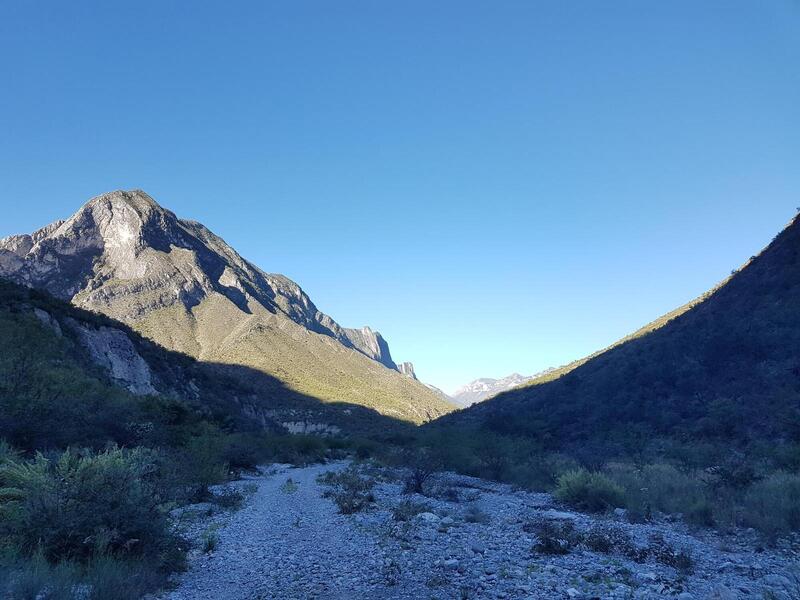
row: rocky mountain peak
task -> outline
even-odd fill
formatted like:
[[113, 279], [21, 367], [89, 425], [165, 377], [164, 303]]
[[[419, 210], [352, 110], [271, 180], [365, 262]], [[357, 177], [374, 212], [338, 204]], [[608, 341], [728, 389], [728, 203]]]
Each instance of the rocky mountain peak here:
[[116, 190], [91, 199], [68, 219], [57, 221], [31, 234], [16, 235], [0, 240], [0, 275], [27, 286], [43, 289], [57, 297], [134, 325], [165, 311], [178, 311], [169, 321], [170, 327], [178, 320], [187, 319], [176, 331], [163, 332], [163, 323], [150, 333], [164, 345], [177, 344], [179, 350], [200, 355], [223, 340], [227, 332], [215, 332], [213, 339], [205, 335], [197, 336], [195, 308], [211, 303], [218, 314], [223, 302], [230, 323], [245, 323], [248, 316], [256, 314], [275, 315], [288, 319], [310, 331], [330, 337], [392, 370], [399, 370], [392, 358], [388, 344], [378, 331], [366, 326], [359, 329], [344, 328], [318, 309], [298, 284], [283, 275], [265, 272], [244, 259], [222, 239], [196, 221], [180, 219], [142, 190]]
[[114, 191], [91, 199], [68, 219], [57, 221], [29, 235], [20, 235], [0, 240], [0, 274], [32, 286], [41, 287], [61, 298], [71, 299], [86, 281], [100, 272], [105, 279], [129, 280], [146, 276], [147, 264], [139, 258], [142, 251], [152, 249], [167, 252], [173, 244], [182, 242], [178, 220], [173, 213], [162, 208], [147, 194], [139, 190], [129, 191]]

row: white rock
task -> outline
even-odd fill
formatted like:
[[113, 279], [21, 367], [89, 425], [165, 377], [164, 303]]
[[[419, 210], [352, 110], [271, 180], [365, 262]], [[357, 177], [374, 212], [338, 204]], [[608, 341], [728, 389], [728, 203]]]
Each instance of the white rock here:
[[417, 514], [417, 519], [426, 523], [439, 523], [439, 517], [433, 513], [429, 512], [425, 512]]

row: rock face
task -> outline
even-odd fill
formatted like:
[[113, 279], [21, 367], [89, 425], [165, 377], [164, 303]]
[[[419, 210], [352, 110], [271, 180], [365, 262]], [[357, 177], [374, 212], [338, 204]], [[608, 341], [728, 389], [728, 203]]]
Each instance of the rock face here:
[[29, 235], [16, 235], [0, 240], [0, 275], [22, 284], [44, 290], [79, 307], [106, 314], [129, 325], [160, 344], [207, 361], [243, 365], [273, 375], [295, 390], [322, 401], [342, 401], [365, 405], [392, 416], [419, 421], [448, 412], [451, 408], [422, 385], [398, 373], [385, 340], [371, 328], [346, 329], [320, 311], [298, 285], [282, 275], [265, 272], [247, 261], [201, 223], [181, 219], [159, 205], [143, 191], [115, 191], [92, 199], [69, 219], [56, 222]]
[[413, 363], [409, 362], [404, 362], [397, 365], [397, 370], [401, 373], [413, 379], [417, 379], [414, 369]]
[[352, 346], [367, 356], [389, 368], [398, 370], [398, 367], [392, 359], [388, 344], [379, 332], [373, 331], [370, 327], [366, 326], [360, 329], [342, 329], [342, 333]]
[[501, 379], [484, 378], [477, 379], [459, 388], [452, 396], [453, 399], [458, 405], [466, 407], [489, 398], [503, 392], [511, 389], [529, 381], [539, 375], [529, 376], [524, 376], [517, 373], [514, 373]]
[[108, 371], [112, 379], [136, 395], [157, 394], [156, 390], [152, 384], [152, 377], [150, 369], [145, 360], [139, 354], [131, 341], [123, 331], [109, 327], [93, 328], [71, 320], [70, 325], [78, 335], [82, 344], [88, 351], [94, 363]]

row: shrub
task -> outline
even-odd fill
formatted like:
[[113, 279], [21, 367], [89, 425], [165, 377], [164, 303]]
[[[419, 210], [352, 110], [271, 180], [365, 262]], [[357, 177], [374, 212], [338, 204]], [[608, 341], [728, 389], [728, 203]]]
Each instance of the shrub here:
[[648, 553], [659, 562], [665, 564], [685, 573], [691, 572], [694, 562], [690, 550], [686, 549], [675, 550], [661, 535], [656, 533], [650, 536], [648, 548]]
[[607, 475], [617, 484], [624, 489], [624, 502], [633, 523], [650, 520], [653, 510], [673, 514], [682, 512], [687, 522], [699, 525], [713, 525], [712, 505], [710, 499], [710, 491], [702, 480], [666, 464], [651, 464], [638, 469], [626, 465], [614, 464], [607, 469]]
[[369, 458], [374, 455], [377, 449], [377, 445], [373, 442], [369, 440], [362, 440], [356, 444], [355, 449], [355, 455], [357, 459], [362, 460]]
[[40, 454], [31, 462], [6, 462], [0, 469], [0, 518], [0, 532], [26, 556], [41, 551], [46, 559], [53, 561], [69, 559], [85, 562], [99, 556], [139, 557], [151, 561], [159, 568], [169, 568], [181, 562], [180, 540], [170, 532], [166, 518], [159, 508], [160, 497], [152, 484], [153, 470], [152, 453], [141, 449], [129, 450], [112, 449], [96, 455], [69, 450], [52, 460]]
[[580, 510], [595, 512], [603, 511], [624, 504], [624, 494], [622, 488], [605, 476], [596, 472], [589, 472], [583, 469], [566, 472], [558, 478], [555, 494], [559, 500]]
[[225, 438], [214, 427], [204, 424], [185, 444], [185, 450], [180, 462], [180, 471], [192, 490], [190, 499], [197, 502], [211, 499], [212, 495], [208, 487], [226, 480], [228, 473], [228, 466], [223, 459], [225, 443]]
[[781, 535], [800, 529], [800, 475], [778, 472], [755, 484], [749, 489], [745, 496], [744, 503], [745, 510], [743, 516], [745, 523], [755, 528], [768, 538], [773, 539]]
[[573, 521], [536, 520], [532, 520], [522, 527], [526, 532], [535, 534], [538, 540], [533, 547], [533, 551], [545, 554], [560, 555], [569, 553], [577, 544], [581, 542], [581, 536], [575, 529]]
[[436, 497], [451, 503], [459, 503], [461, 499], [457, 488], [452, 486], [446, 486], [446, 487], [439, 489]]
[[234, 471], [251, 471], [266, 460], [268, 455], [266, 441], [262, 435], [247, 433], [236, 433], [225, 436], [221, 451], [221, 461]]
[[203, 533], [201, 537], [202, 546], [202, 551], [207, 554], [213, 552], [217, 547], [219, 542], [219, 538], [217, 534], [218, 525], [215, 524], [208, 527]]
[[111, 556], [100, 556], [93, 559], [87, 566], [85, 580], [89, 587], [89, 600], [138, 600], [146, 593], [156, 588], [161, 581], [158, 575], [138, 562], [118, 559]]
[[438, 457], [434, 455], [430, 449], [423, 447], [414, 451], [406, 452], [404, 456], [404, 462], [409, 467], [409, 472], [405, 480], [404, 489], [404, 493], [411, 494], [424, 494], [426, 490], [426, 485], [436, 472], [442, 469], [442, 464]]
[[563, 455], [555, 454], [546, 455], [540, 454], [519, 456], [507, 470], [507, 480], [512, 483], [528, 489], [541, 491], [552, 490], [558, 479], [561, 475], [579, 467], [576, 461]]
[[415, 502], [407, 500], [401, 502], [393, 509], [392, 514], [394, 520], [399, 521], [409, 521], [418, 514], [431, 511], [431, 507], [427, 503]]
[[355, 466], [351, 465], [341, 472], [329, 471], [321, 475], [318, 480], [322, 484], [330, 488], [323, 493], [324, 497], [332, 498], [342, 514], [351, 514], [362, 511], [374, 502], [374, 496], [372, 492], [375, 482], [372, 478], [362, 476]]
[[707, 527], [712, 527], [715, 523], [714, 510], [711, 501], [707, 498], [700, 498], [687, 507], [684, 513], [684, 518], [686, 522], [695, 525]]
[[585, 543], [588, 548], [596, 552], [607, 553], [613, 552], [615, 548], [612, 539], [606, 532], [601, 529], [596, 527], [588, 533], [585, 539]]
[[234, 510], [238, 509], [243, 505], [245, 497], [243, 493], [240, 490], [232, 488], [227, 488], [218, 493], [213, 494], [212, 501], [219, 506], [223, 508]]
[[280, 489], [283, 493], [290, 494], [295, 492], [298, 490], [298, 486], [296, 482], [294, 482], [292, 478], [287, 478], [285, 482], [281, 485]]
[[79, 581], [78, 576], [78, 571], [75, 565], [65, 562], [54, 565], [50, 564], [41, 553], [36, 553], [29, 560], [19, 562], [11, 567], [6, 575], [5, 585], [0, 578], [0, 593], [9, 600], [35, 600], [40, 597], [49, 600], [70, 600], [75, 597], [74, 590]]
[[0, 465], [8, 461], [12, 461], [18, 459], [19, 457], [18, 453], [4, 440], [0, 438]]
[[749, 460], [742, 453], [734, 452], [723, 460], [721, 464], [714, 468], [713, 471], [717, 478], [716, 484], [721, 487], [725, 487], [737, 490], [745, 489], [751, 485], [756, 479], [755, 469]]

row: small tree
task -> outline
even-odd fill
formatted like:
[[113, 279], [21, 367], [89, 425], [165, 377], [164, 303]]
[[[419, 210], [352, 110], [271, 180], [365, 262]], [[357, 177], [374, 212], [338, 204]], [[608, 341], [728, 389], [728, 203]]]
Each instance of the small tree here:
[[436, 456], [430, 448], [425, 447], [415, 450], [410, 449], [404, 452], [403, 459], [404, 464], [408, 467], [409, 472], [405, 482], [404, 493], [411, 494], [415, 493], [424, 495], [426, 483], [430, 480], [433, 475], [442, 469], [442, 462], [440, 457]]

